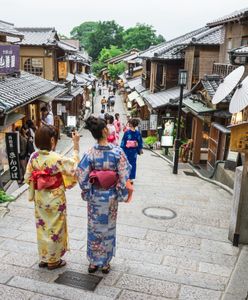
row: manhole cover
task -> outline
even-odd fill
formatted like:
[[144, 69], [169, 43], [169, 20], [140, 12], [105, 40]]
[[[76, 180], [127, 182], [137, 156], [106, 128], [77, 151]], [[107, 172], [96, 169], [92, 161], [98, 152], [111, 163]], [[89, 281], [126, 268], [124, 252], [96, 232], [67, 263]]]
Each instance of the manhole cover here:
[[163, 219], [167, 220], [175, 218], [178, 215], [174, 211], [168, 208], [160, 207], [148, 207], [143, 210], [144, 215], [146, 215], [148, 217], [158, 219]]
[[59, 275], [59, 276], [55, 281], [55, 283], [61, 284], [73, 287], [90, 291], [94, 291], [102, 279], [102, 277], [99, 277], [94, 275], [90, 275], [82, 274], [77, 272], [69, 271], [65, 271], [64, 273]]

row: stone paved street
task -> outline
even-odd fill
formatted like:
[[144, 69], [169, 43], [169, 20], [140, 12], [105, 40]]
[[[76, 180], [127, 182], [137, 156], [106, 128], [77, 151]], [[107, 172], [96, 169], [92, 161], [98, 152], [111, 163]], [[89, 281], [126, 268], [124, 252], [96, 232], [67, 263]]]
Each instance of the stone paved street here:
[[[172, 169], [164, 160], [146, 149], [138, 162], [138, 175], [135, 184], [135, 194], [132, 203], [128, 204], [120, 203], [119, 208], [117, 235], [117, 251], [116, 256], [112, 262], [112, 270], [100, 283], [94, 293], [53, 283], [58, 275], [66, 270], [73, 270], [87, 275], [86, 242], [86, 203], [81, 200], [78, 186], [67, 193], [68, 207], [69, 234], [71, 251], [65, 256], [68, 263], [66, 268], [54, 271], [40, 270], [37, 266], [37, 253], [33, 203], [27, 203], [27, 192], [21, 195], [17, 200], [9, 206], [10, 211], [4, 218], [0, 219], [0, 299], [6, 300], [11, 299], [53, 300], [58, 299], [86, 299], [157, 300], [168, 299], [193, 300], [197, 299], [212, 300], [222, 299], [240, 252], [239, 248], [234, 248], [227, 239], [229, 218], [232, 201], [231, 195], [217, 186], [192, 176], [186, 176], [181, 169], [178, 176], [172, 174]], [[169, 208], [176, 212], [177, 217], [170, 220], [162, 220], [150, 218], [143, 214], [143, 209], [155, 206]], [[94, 142], [87, 131], [83, 131], [83, 136], [81, 142], [81, 152], [85, 151]], [[124, 121], [125, 113], [119, 96], [116, 105], [116, 111], [121, 112]], [[96, 111], [99, 111], [99, 96], [96, 101]], [[230, 299], [237, 300], [245, 298], [239, 298], [229, 295]]]

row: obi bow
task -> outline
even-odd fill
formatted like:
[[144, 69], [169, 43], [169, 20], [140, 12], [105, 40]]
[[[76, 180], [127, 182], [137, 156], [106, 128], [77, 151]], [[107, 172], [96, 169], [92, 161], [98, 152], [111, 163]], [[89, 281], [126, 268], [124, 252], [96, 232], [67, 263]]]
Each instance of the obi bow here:
[[57, 188], [63, 184], [63, 181], [61, 173], [58, 173], [54, 175], [50, 174], [48, 171], [42, 170], [38, 170], [40, 171], [33, 171], [30, 179], [34, 184], [34, 186], [35, 190], [52, 189], [53, 189]]

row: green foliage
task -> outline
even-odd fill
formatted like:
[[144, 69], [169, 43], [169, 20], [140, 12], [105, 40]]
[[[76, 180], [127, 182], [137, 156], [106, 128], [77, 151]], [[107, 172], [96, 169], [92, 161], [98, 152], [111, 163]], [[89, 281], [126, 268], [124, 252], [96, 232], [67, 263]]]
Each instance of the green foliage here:
[[[142, 50], [149, 48], [151, 45], [155, 45], [160, 43], [164, 41], [163, 35], [156, 35], [156, 30], [152, 26], [144, 24], [139, 24], [126, 30], [121, 26], [113, 20], [112, 21], [94, 22], [85, 22], [77, 26], [72, 29], [71, 34], [72, 38], [79, 39], [81, 43], [89, 54], [94, 60], [101, 59], [101, 62], [108, 58], [113, 57], [121, 53], [121, 49], [129, 50], [135, 48]], [[114, 54], [109, 53], [114, 51]]]
[[107, 66], [103, 63], [98, 61], [94, 62], [92, 65], [92, 69], [93, 73], [97, 76], [99, 76], [101, 70]]
[[109, 49], [105, 48], [102, 49], [99, 55], [98, 60], [98, 61], [103, 63], [107, 60], [114, 57], [119, 55], [123, 53], [123, 51], [116, 46], [111, 45]]
[[152, 145], [156, 143], [157, 141], [157, 137], [155, 136], [148, 136], [144, 141], [146, 145]]
[[89, 35], [89, 45], [90, 46], [85, 49], [89, 52], [89, 55], [95, 60], [98, 56], [103, 48], [110, 48], [111, 45], [115, 45], [116, 47], [121, 48], [123, 43], [123, 27], [119, 25], [114, 21], [104, 21], [102, 22], [98, 22], [97, 26], [95, 31], [91, 32]]
[[0, 190], [0, 203], [10, 202], [15, 200], [15, 197], [7, 194], [6, 193], [4, 190]]
[[114, 80], [118, 78], [118, 76], [122, 74], [125, 70], [125, 64], [122, 62], [121, 62], [117, 64], [112, 64], [108, 65], [108, 69], [110, 77]]
[[144, 24], [139, 24], [139, 23], [134, 27], [132, 27], [126, 30], [123, 35], [123, 39], [124, 43], [123, 44], [123, 48], [128, 49], [136, 48], [140, 50], [144, 50], [148, 48], [152, 45], [155, 45], [165, 41], [163, 36], [161, 35], [156, 36], [156, 31], [152, 26]]
[[78, 26], [74, 27], [70, 33], [72, 38], [77, 39], [79, 40], [81, 44], [85, 47], [86, 51], [88, 49], [90, 45], [89, 42], [89, 35], [96, 30], [96, 29], [98, 22], [88, 21], [89, 22], [84, 22]]

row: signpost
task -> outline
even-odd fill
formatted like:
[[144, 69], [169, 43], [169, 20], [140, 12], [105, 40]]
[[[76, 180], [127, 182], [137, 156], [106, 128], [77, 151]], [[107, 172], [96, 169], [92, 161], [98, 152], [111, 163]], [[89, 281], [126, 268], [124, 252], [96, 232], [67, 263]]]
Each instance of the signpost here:
[[10, 178], [13, 180], [20, 180], [21, 178], [20, 170], [19, 153], [19, 133], [17, 132], [8, 132], [10, 133], [6, 133], [5, 137], [6, 141], [6, 149], [8, 158], [10, 174]]

